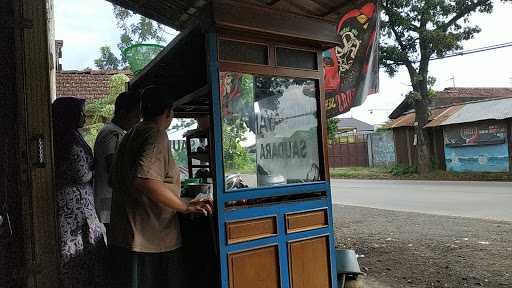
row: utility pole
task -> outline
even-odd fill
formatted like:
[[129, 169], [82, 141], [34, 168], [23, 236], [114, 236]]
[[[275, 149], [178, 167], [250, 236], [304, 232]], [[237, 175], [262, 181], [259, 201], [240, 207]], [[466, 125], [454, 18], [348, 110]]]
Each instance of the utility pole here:
[[455, 77], [453, 74], [452, 77], [449, 79], [452, 80], [453, 86], [454, 89], [456, 86]]

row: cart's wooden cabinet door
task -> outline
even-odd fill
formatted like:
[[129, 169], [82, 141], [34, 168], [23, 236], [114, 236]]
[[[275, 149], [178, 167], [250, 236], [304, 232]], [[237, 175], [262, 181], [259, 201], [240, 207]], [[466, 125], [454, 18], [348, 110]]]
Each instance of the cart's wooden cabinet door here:
[[231, 254], [229, 256], [229, 288], [280, 288], [280, 279], [278, 251], [277, 245], [269, 247], [257, 249]]
[[311, 287], [322, 288], [330, 288], [330, 274], [329, 251], [329, 247], [328, 236], [316, 238], [296, 241], [289, 244], [289, 260], [291, 288], [307, 288]]

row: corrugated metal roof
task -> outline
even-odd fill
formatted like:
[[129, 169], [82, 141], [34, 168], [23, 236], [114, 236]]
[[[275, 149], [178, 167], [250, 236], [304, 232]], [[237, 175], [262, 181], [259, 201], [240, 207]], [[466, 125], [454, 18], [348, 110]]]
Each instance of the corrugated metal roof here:
[[[466, 103], [438, 108], [431, 110], [431, 115], [429, 119], [429, 123], [425, 126], [427, 128], [478, 121], [494, 119], [499, 120], [510, 118], [512, 118], [512, 98], [504, 98], [470, 103]], [[408, 113], [387, 123], [384, 127], [390, 129], [402, 127], [414, 127], [416, 120], [415, 121], [416, 113]]]
[[[430, 105], [431, 108], [445, 107], [459, 103], [466, 103], [491, 99], [504, 98], [512, 97], [512, 88], [503, 88], [495, 87], [481, 88], [477, 87], [473, 88], [461, 87], [455, 87], [453, 88], [447, 88], [442, 91], [436, 91]], [[392, 119], [395, 119], [401, 116], [405, 113], [411, 110], [414, 110], [413, 105], [407, 98], [388, 116]]]
[[504, 98], [506, 99], [501, 99], [486, 101], [465, 104], [464, 107], [441, 124], [442, 126], [463, 123], [471, 122], [494, 119], [499, 120], [510, 118], [512, 118], [512, 98]]
[[443, 122], [450, 118], [451, 116], [455, 114], [465, 106], [463, 105], [456, 105], [458, 106], [454, 106], [448, 107], [443, 111], [436, 117], [425, 126], [426, 127], [428, 128], [441, 126]]
[[[431, 114], [429, 118], [429, 124], [426, 125], [426, 127], [435, 127], [440, 126], [440, 124], [462, 108], [462, 105], [458, 105], [456, 106], [444, 107], [431, 110]], [[415, 126], [416, 121], [415, 116], [416, 118], [416, 113], [409, 113], [391, 121], [384, 127], [386, 128], [412, 127]]]
[[411, 113], [407, 114], [392, 120], [383, 127], [386, 128], [390, 128], [390, 129], [402, 127], [410, 127], [414, 126], [415, 120], [415, 113]]

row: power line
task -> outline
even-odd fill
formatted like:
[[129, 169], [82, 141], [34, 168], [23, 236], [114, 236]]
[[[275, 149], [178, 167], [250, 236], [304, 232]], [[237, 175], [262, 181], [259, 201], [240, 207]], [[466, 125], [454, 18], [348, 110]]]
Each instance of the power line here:
[[439, 57], [435, 56], [430, 58], [431, 61], [454, 57], [461, 56], [478, 53], [494, 50], [501, 49], [509, 47], [512, 47], [512, 42], [509, 42], [505, 43], [494, 45], [479, 48], [462, 51], [459, 51]]

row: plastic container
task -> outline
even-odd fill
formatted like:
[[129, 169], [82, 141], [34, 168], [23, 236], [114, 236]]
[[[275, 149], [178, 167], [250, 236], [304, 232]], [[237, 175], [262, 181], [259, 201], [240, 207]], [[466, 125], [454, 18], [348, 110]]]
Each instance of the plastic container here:
[[130, 66], [131, 71], [137, 76], [144, 68], [148, 64], [161, 52], [164, 47], [160, 45], [156, 44], [136, 44], [131, 46], [124, 49], [122, 53], [127, 60]]

